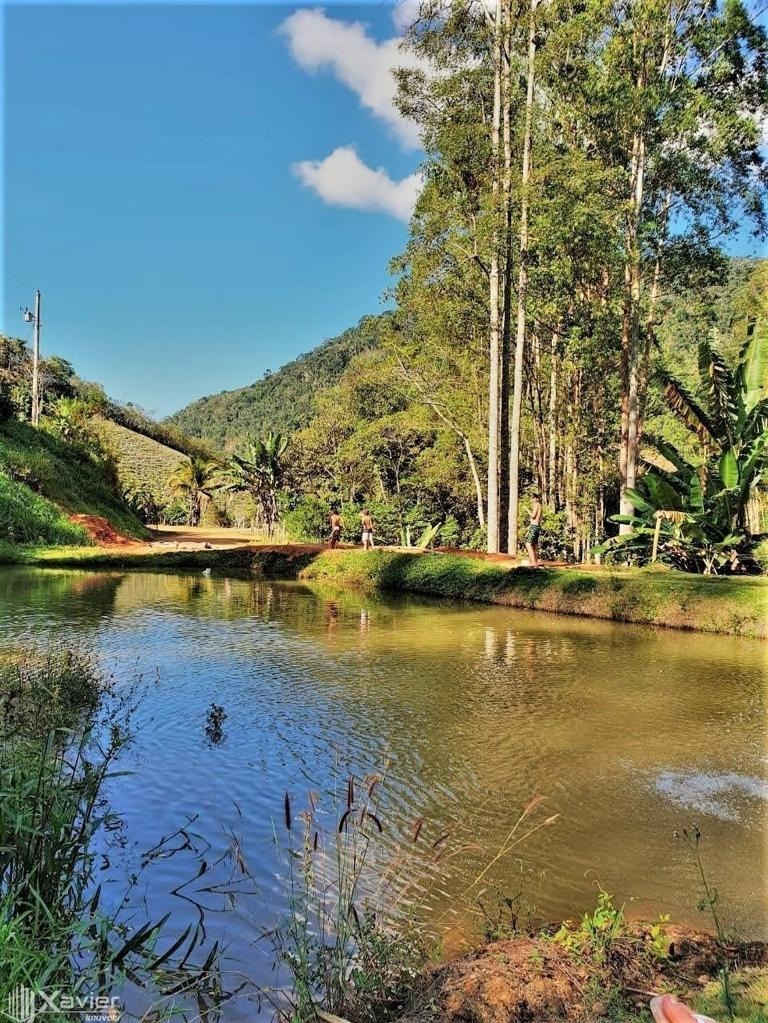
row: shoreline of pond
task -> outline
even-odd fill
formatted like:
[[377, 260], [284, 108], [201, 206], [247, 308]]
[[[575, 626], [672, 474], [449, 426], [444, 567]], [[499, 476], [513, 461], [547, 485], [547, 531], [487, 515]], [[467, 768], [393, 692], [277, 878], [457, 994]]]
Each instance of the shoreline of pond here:
[[244, 574], [263, 579], [325, 583], [362, 590], [441, 597], [604, 620], [764, 639], [768, 636], [768, 579], [761, 577], [708, 576], [686, 574], [658, 566], [643, 569], [602, 566], [541, 568], [515, 567], [466, 554], [387, 548], [367, 552], [305, 544], [283, 544], [204, 549], [61, 548], [4, 550], [0, 563], [55, 568], [171, 570], [193, 570]]
[[[469, 1019], [482, 1023], [550, 1023], [561, 1018], [578, 1023], [644, 1023], [651, 1018], [649, 1000], [670, 993], [698, 1012], [739, 1023], [762, 1019], [768, 975], [768, 945], [763, 942], [721, 941], [712, 934], [668, 924], [627, 924], [619, 915], [595, 931], [595, 920], [553, 926], [533, 935], [518, 934], [493, 940], [454, 960], [429, 966], [412, 986], [405, 1010], [396, 1023], [461, 1023]], [[727, 992], [722, 986], [727, 975]]]

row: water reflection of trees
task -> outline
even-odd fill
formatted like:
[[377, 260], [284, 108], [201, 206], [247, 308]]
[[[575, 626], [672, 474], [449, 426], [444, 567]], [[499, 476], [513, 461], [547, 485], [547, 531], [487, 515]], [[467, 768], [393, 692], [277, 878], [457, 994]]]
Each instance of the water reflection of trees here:
[[[109, 612], [133, 628], [174, 629], [187, 618], [201, 623], [185, 639], [228, 670], [238, 661], [240, 712], [267, 723], [275, 745], [320, 774], [337, 756], [358, 772], [378, 767], [386, 750], [395, 751], [390, 815], [401, 822], [418, 815], [490, 850], [497, 846], [508, 822], [533, 793], [545, 793], [550, 811], [564, 814], [558, 826], [539, 836], [524, 855], [547, 871], [546, 897], [561, 904], [591, 891], [587, 871], [597, 868], [606, 884], [619, 872], [630, 894], [645, 893], [648, 870], [670, 878], [666, 839], [680, 823], [681, 811], [654, 791], [658, 771], [734, 770], [759, 772], [764, 749], [766, 666], [763, 646], [759, 643], [447, 602], [381, 597], [320, 587], [188, 574], [43, 573], [0, 574], [0, 609], [33, 605], [83, 630]], [[745, 854], [756, 854], [756, 841], [743, 824], [712, 821], [709, 828], [715, 863], [735, 844], [741, 851], [730, 869], [733, 888], [744, 884]], [[449, 868], [467, 877], [483, 857], [469, 855]]]
[[41, 611], [52, 623], [76, 622], [78, 629], [85, 630], [100, 623], [115, 610], [115, 599], [124, 575], [119, 572], [95, 572], [48, 569], [13, 568], [0, 568], [0, 629], [5, 625], [10, 628], [24, 627], [26, 620], [38, 622]]

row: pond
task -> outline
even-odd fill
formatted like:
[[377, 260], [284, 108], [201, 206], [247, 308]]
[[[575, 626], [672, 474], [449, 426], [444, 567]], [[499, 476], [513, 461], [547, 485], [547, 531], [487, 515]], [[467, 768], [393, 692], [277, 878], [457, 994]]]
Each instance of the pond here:
[[[359, 779], [390, 760], [384, 821], [386, 829], [405, 829], [420, 815], [430, 840], [448, 831], [454, 854], [417, 910], [426, 925], [441, 933], [448, 954], [471, 942], [504, 896], [538, 921], [575, 917], [594, 904], [599, 883], [636, 917], [670, 914], [676, 923], [705, 924], [695, 905], [700, 895], [690, 853], [675, 833], [695, 822], [701, 827], [703, 857], [727, 925], [746, 937], [768, 938], [767, 876], [768, 760], [766, 755], [767, 647], [756, 641], [660, 630], [465, 604], [336, 592], [305, 586], [199, 575], [0, 569], [0, 644], [80, 641], [122, 680], [143, 674], [148, 688], [135, 717], [135, 738], [110, 789], [111, 803], [125, 819], [120, 846], [108, 856], [115, 892], [145, 850], [186, 823], [212, 863], [236, 836], [257, 888], [245, 910], [211, 893], [201, 894], [209, 937], [225, 937], [232, 960], [268, 983], [270, 955], [256, 937], [273, 924], [285, 900], [274, 836], [281, 828], [285, 791], [300, 808], [309, 789], [327, 790], [352, 770]], [[133, 893], [155, 919], [171, 909], [176, 932], [197, 916], [196, 902], [171, 893], [192, 870], [182, 854], [154, 861]], [[520, 810], [536, 793], [545, 796], [545, 812], [560, 817], [496, 863], [478, 886], [471, 883], [496, 855]], [[206, 716], [213, 701], [226, 711], [221, 737], [205, 734]]]

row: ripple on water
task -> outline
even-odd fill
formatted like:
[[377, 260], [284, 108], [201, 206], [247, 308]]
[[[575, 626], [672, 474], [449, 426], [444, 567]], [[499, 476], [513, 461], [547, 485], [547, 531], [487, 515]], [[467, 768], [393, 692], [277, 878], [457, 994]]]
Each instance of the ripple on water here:
[[[384, 811], [386, 836], [393, 841], [422, 815], [429, 842], [445, 830], [462, 854], [448, 859], [425, 916], [475, 926], [477, 903], [517, 894], [543, 918], [576, 917], [594, 902], [596, 877], [622, 902], [636, 899], [647, 914], [671, 913], [679, 922], [698, 922], [689, 859], [673, 833], [692, 822], [691, 814], [707, 814], [705, 836], [708, 871], [716, 878], [729, 923], [747, 935], [768, 936], [768, 910], [758, 892], [766, 876], [766, 650], [763, 644], [467, 605], [327, 593], [320, 589], [237, 580], [151, 574], [85, 575], [0, 570], [0, 641], [82, 641], [128, 676], [140, 669], [151, 682], [136, 719], [136, 737], [110, 790], [114, 808], [125, 816], [129, 860], [190, 819], [211, 863], [226, 850], [226, 834], [235, 831], [260, 889], [245, 923], [232, 912], [217, 912], [209, 922], [210, 934], [228, 941], [236, 959], [253, 957], [254, 929], [272, 925], [285, 897], [273, 843], [286, 789], [300, 810], [310, 788], [328, 792], [352, 769], [359, 778], [391, 761]], [[144, 881], [152, 917], [173, 911], [175, 920], [187, 922], [173, 887], [194, 874], [194, 865], [181, 856], [155, 862]], [[481, 888], [469, 888], [504, 842], [521, 808], [536, 794], [545, 795], [544, 814], [559, 815], [555, 824], [533, 835], [485, 876]], [[212, 701], [226, 709], [223, 742], [212, 744], [205, 733], [206, 715]]]

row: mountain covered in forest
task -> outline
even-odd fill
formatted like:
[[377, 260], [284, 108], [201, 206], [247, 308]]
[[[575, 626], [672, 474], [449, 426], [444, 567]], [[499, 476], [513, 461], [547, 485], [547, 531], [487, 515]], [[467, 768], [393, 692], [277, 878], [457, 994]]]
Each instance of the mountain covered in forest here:
[[355, 356], [378, 345], [380, 331], [387, 314], [364, 316], [357, 325], [335, 337], [324, 341], [319, 346], [252, 384], [238, 389], [200, 398], [171, 416], [167, 422], [191, 437], [204, 438], [219, 447], [231, 447], [244, 438], [265, 434], [270, 429], [281, 432], [290, 432], [307, 425], [312, 417], [314, 399], [319, 391], [337, 382]]

